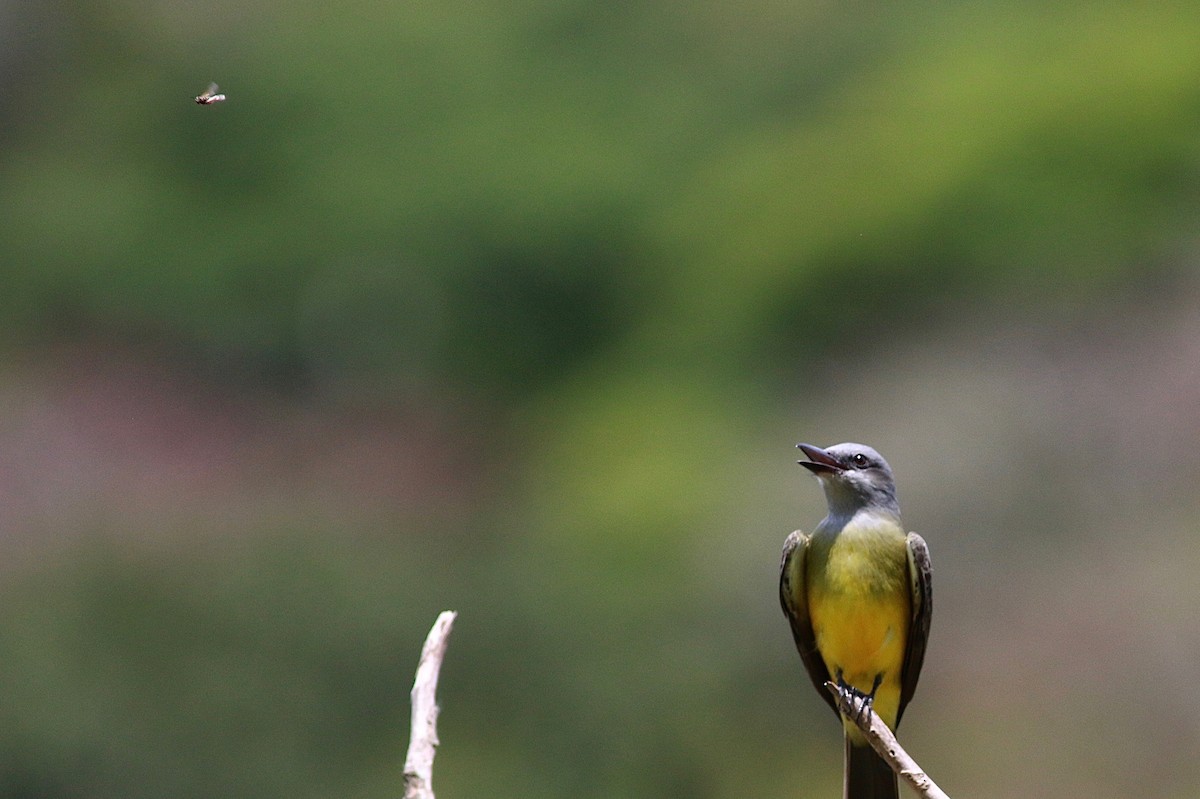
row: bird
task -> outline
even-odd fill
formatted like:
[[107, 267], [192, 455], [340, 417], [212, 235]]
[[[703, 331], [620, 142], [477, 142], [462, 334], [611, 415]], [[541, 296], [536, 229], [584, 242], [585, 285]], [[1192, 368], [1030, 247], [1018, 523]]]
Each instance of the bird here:
[[895, 799], [899, 796], [895, 774], [871, 747], [853, 719], [843, 717], [825, 683], [831, 681], [869, 707], [894, 731], [915, 691], [926, 650], [932, 610], [932, 573], [928, 547], [922, 537], [903, 528], [892, 469], [877, 451], [863, 444], [843, 443], [823, 449], [809, 444], [797, 444], [807, 458], [798, 462], [815, 475], [823, 489], [829, 512], [809, 536], [798, 530], [788, 535], [783, 548], [780, 578], [780, 601], [799, 653], [814, 686], [842, 721], [845, 741], [844, 799]]

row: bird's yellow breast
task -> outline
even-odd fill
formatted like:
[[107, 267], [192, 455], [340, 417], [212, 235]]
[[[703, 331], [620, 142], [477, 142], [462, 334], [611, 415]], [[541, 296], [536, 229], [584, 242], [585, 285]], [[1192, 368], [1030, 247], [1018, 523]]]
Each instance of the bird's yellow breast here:
[[894, 724], [899, 704], [901, 670], [905, 653], [911, 613], [906, 547], [902, 529], [895, 525], [870, 525], [857, 529], [851, 525], [834, 536], [815, 536], [807, 567], [808, 607], [817, 647], [834, 681], [840, 679], [864, 693], [870, 693], [879, 679], [874, 708], [890, 727]]

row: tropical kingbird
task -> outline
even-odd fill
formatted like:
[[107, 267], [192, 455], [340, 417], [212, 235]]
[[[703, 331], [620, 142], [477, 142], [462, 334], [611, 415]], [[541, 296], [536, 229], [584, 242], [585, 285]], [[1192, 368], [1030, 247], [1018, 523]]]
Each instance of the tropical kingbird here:
[[[824, 685], [830, 680], [865, 699], [888, 726], [894, 730], [914, 693], [925, 652], [931, 617], [931, 570], [928, 549], [920, 535], [903, 531], [891, 468], [872, 447], [845, 442], [826, 449], [804, 444], [797, 445], [809, 459], [798, 462], [820, 479], [829, 511], [810, 536], [795, 530], [784, 543], [780, 582], [781, 602], [803, 662], [820, 695], [838, 713], [836, 702]], [[845, 731], [844, 799], [896, 799], [898, 792], [895, 773], [872, 749], [854, 722], [839, 715]]]

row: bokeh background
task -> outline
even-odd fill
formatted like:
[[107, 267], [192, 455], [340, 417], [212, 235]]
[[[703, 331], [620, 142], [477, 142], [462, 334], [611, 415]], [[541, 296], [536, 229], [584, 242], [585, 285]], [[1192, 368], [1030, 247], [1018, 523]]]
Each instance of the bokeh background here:
[[[1200, 791], [1200, 544], [1200, 6], [1193, 4], [875, 3], [474, 0], [323, 3], [27, 0], [0, 4], [0, 795], [7, 797], [386, 797], [400, 794], [411, 678], [423, 637], [440, 609], [460, 611], [442, 676], [437, 792], [443, 797], [834, 797], [841, 791], [839, 727], [806, 679], [775, 598], [779, 546], [790, 529], [815, 525], [825, 509], [817, 485], [796, 465], [795, 443], [869, 442], [892, 461], [907, 522], [930, 542], [936, 572], [934, 625], [925, 671], [901, 738], [951, 796], [1195, 797]], [[213, 79], [230, 99], [209, 108], [190, 102]]]

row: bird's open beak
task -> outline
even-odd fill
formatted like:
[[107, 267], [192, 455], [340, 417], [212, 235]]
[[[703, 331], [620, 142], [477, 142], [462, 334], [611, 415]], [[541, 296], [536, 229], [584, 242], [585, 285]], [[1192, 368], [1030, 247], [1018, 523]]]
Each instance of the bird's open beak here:
[[844, 471], [844, 467], [824, 450], [818, 447], [802, 443], [797, 445], [810, 460], [798, 461], [798, 463], [817, 475], [832, 473], [839, 473]]

